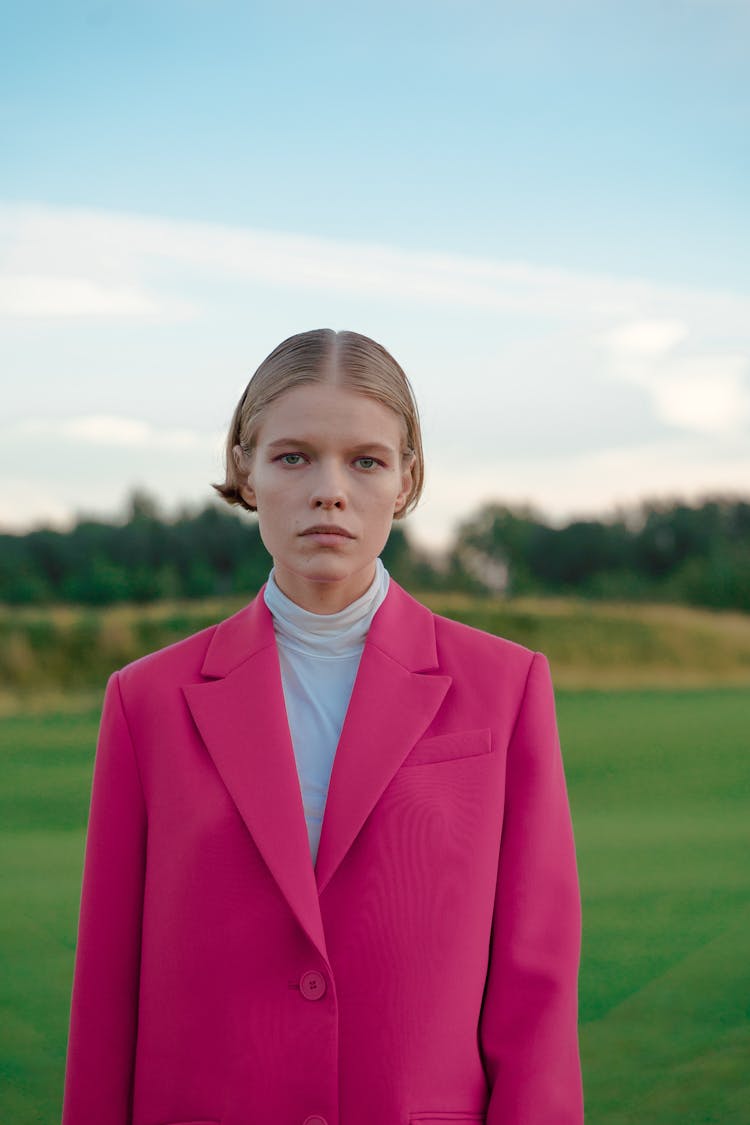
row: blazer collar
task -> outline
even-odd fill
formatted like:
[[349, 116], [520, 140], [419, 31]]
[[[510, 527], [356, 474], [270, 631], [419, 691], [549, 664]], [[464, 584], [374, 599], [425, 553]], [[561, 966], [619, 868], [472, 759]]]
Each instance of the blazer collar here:
[[287, 719], [272, 617], [260, 592], [250, 604], [216, 627], [203, 663], [204, 682], [184, 685], [183, 692], [200, 735], [270, 871], [302, 925], [323, 956], [327, 957], [320, 898], [400, 764], [433, 720], [452, 681], [450, 677], [436, 674], [438, 668], [433, 615], [391, 579], [388, 594], [374, 615], [366, 640], [333, 764], [315, 868], [312, 863], [297, 768]]
[[[387, 595], [373, 617], [366, 643], [375, 646], [410, 671], [430, 671], [438, 668], [433, 613], [413, 598], [391, 577]], [[255, 598], [238, 612], [219, 623], [214, 632], [202, 665], [201, 674], [211, 678], [224, 677], [246, 660], [264, 648], [276, 645], [272, 616], [264, 600], [265, 583]]]

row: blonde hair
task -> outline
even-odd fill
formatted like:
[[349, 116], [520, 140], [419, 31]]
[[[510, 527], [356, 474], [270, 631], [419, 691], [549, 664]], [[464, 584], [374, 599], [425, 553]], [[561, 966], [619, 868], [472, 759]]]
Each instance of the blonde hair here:
[[235, 446], [239, 446], [246, 457], [252, 454], [263, 414], [270, 404], [288, 390], [305, 383], [333, 382], [355, 390], [378, 401], [395, 412], [402, 419], [404, 434], [403, 459], [414, 455], [411, 487], [404, 504], [395, 515], [396, 519], [402, 518], [417, 505], [423, 487], [424, 469], [420, 422], [414, 394], [406, 374], [387, 350], [371, 338], [355, 332], [318, 329], [296, 334], [281, 342], [257, 368], [235, 409], [230, 425], [225, 448], [225, 481], [212, 486], [226, 502], [256, 511], [241, 495], [240, 486], [243, 482], [242, 467], [235, 456]]

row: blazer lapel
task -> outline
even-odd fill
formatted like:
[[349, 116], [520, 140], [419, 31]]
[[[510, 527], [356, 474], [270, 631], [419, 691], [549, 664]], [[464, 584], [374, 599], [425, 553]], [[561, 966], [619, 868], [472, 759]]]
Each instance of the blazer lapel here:
[[432, 614], [391, 580], [388, 595], [374, 616], [367, 638], [334, 761], [325, 807], [315, 871], [318, 891], [322, 892], [350, 848], [367, 817], [410, 750], [431, 723], [451, 683], [451, 677], [435, 674], [438, 667]]
[[202, 675], [218, 677], [208, 682], [183, 686], [183, 691], [197, 727], [223, 781], [269, 869], [309, 937], [327, 959], [324, 934], [297, 769], [287, 720], [272, 618], [260, 593], [249, 606], [217, 626], [202, 667]]
[[438, 667], [432, 615], [391, 579], [389, 591], [371, 623], [333, 765], [315, 868], [312, 862], [297, 769], [287, 720], [272, 618], [260, 591], [251, 604], [216, 627], [201, 670], [207, 681], [182, 687], [200, 735], [269, 869], [309, 937], [327, 960], [319, 896], [348, 852], [367, 817], [408, 752], [431, 723], [451, 683], [451, 678], [435, 674]]

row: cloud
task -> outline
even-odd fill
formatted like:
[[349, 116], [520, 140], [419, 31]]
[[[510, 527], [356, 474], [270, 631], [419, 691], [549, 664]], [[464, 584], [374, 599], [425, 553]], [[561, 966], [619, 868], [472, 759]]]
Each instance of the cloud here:
[[644, 389], [650, 398], [658, 417], [669, 426], [704, 434], [725, 435], [741, 432], [750, 420], [750, 384], [748, 355], [719, 351], [707, 355], [691, 346], [688, 326], [678, 321], [641, 320], [621, 325], [607, 336], [605, 342], [611, 357], [611, 374]]
[[750, 299], [742, 295], [699, 290], [525, 263], [402, 249], [398, 247], [257, 230], [205, 222], [189, 222], [82, 209], [0, 203], [0, 242], [5, 273], [0, 279], [0, 313], [8, 317], [112, 317], [163, 321], [214, 314], [234, 296], [246, 301], [250, 285], [339, 294], [400, 304], [472, 309], [509, 314], [506, 333], [525, 318], [533, 318], [543, 332], [568, 332], [566, 348], [573, 355], [577, 340], [587, 339], [591, 354], [580, 358], [594, 370], [597, 347], [603, 363], [595, 378], [614, 377], [644, 391], [655, 418], [670, 427], [715, 434], [734, 432], [745, 424], [750, 410], [745, 371], [750, 355]]
[[163, 311], [158, 300], [133, 288], [106, 286], [84, 277], [23, 275], [25, 274], [0, 276], [0, 316], [15, 318], [40, 317], [127, 317], [156, 316]]
[[745, 374], [748, 364], [743, 356], [711, 356], [691, 355], [671, 361], [655, 374], [651, 388], [656, 408], [661, 418], [668, 424], [701, 433], [722, 435], [743, 429], [750, 420], [750, 393]]
[[225, 435], [221, 433], [204, 433], [194, 430], [153, 426], [149, 423], [138, 419], [109, 415], [85, 415], [61, 420], [41, 419], [26, 419], [4, 429], [5, 439], [20, 438], [65, 441], [75, 444], [156, 451], [215, 451], [223, 442]]
[[110, 300], [124, 315], [130, 301], [131, 316], [198, 312], [193, 296], [196, 286], [210, 304], [212, 284], [259, 284], [436, 305], [448, 305], [591, 322], [611, 327], [615, 322], [684, 319], [698, 322], [706, 317], [733, 330], [750, 320], [750, 300], [744, 296], [657, 285], [642, 279], [628, 279], [519, 262], [405, 249], [396, 246], [322, 238], [204, 222], [190, 222], [85, 209], [0, 203], [0, 244], [6, 277], [31, 286], [24, 278], [35, 278], [37, 304], [28, 298], [22, 315], [46, 315], [45, 286], [61, 285], [75, 262], [79, 301], [70, 300], [72, 307], [85, 308], [83, 297], [88, 291], [92, 316]]
[[684, 340], [688, 334], [688, 327], [678, 320], [640, 320], [622, 325], [608, 335], [610, 345], [615, 351], [632, 356], [657, 356], [669, 351]]

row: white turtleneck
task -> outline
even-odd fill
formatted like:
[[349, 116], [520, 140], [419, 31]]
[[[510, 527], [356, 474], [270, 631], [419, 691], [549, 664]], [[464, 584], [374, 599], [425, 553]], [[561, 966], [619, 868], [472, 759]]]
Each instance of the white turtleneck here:
[[370, 622], [388, 592], [389, 574], [378, 557], [373, 582], [362, 596], [337, 613], [325, 615], [307, 611], [289, 599], [276, 584], [272, 568], [264, 592], [264, 599], [273, 617], [288, 721], [296, 760], [312, 858], [316, 862], [323, 816], [334, 759]]

